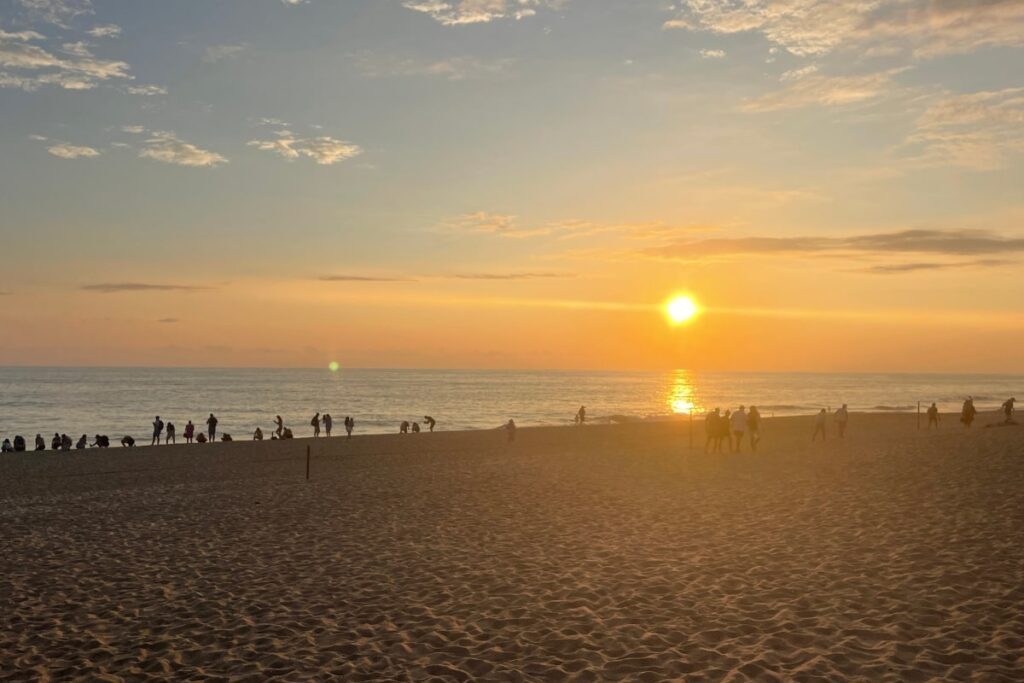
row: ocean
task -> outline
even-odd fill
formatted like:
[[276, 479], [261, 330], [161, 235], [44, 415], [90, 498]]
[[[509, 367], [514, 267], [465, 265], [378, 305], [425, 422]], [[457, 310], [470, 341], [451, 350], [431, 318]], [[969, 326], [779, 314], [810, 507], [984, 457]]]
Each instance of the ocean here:
[[764, 416], [806, 414], [847, 403], [852, 411], [914, 411], [935, 401], [944, 412], [958, 410], [965, 396], [973, 395], [979, 410], [995, 409], [1007, 397], [1024, 394], [1024, 376], [966, 375], [782, 373], [516, 371], [444, 370], [298, 369], [71, 368], [17, 367], [0, 369], [0, 435], [4, 437], [64, 434], [104, 434], [118, 439], [126, 433], [147, 444], [154, 415], [177, 425], [179, 438], [187, 419], [202, 428], [210, 411], [219, 417], [219, 430], [245, 440], [260, 425], [269, 437], [275, 415], [280, 414], [298, 437], [311, 435], [310, 419], [316, 411], [332, 413], [337, 434], [347, 414], [356, 418], [356, 434], [397, 432], [400, 421], [422, 421], [424, 414], [435, 417], [439, 430], [496, 429], [511, 417], [521, 426], [570, 424], [580, 405], [586, 405], [590, 422], [668, 419], [713, 408], [756, 404]]

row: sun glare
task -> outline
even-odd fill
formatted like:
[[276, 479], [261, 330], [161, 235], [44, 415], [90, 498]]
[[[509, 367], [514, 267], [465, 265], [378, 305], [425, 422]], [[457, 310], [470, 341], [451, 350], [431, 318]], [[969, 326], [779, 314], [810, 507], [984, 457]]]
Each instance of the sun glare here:
[[678, 296], [673, 298], [666, 304], [665, 309], [669, 321], [674, 325], [680, 325], [689, 321], [699, 313], [699, 309], [696, 303], [689, 296]]

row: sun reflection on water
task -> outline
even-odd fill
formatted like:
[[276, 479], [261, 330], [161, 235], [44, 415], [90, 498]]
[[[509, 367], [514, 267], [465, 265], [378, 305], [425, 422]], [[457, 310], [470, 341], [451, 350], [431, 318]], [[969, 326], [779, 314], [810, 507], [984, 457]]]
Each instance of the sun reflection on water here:
[[685, 370], [677, 370], [673, 374], [666, 398], [666, 402], [672, 414], [687, 414], [703, 412], [703, 408], [697, 397], [695, 381], [692, 373]]

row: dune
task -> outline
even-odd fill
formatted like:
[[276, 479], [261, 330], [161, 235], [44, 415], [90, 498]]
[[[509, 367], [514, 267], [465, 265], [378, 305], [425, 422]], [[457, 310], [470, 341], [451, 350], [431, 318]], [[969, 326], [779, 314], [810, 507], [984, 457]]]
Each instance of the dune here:
[[[704, 454], [701, 424], [690, 449], [687, 421], [520, 430], [512, 445], [500, 430], [345, 438], [6, 455], [0, 458], [0, 680], [59, 680], [644, 681], [1021, 680], [1024, 662], [1024, 428], [964, 430], [948, 415], [938, 431], [917, 431], [915, 415], [854, 415], [846, 439], [810, 444], [813, 418], [766, 419], [759, 453]], [[310, 480], [306, 481], [306, 446], [311, 449]]]

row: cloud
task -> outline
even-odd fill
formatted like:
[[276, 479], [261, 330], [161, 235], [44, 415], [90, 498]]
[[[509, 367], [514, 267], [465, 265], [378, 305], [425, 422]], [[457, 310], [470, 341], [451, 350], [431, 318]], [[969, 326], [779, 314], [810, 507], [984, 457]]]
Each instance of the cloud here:
[[145, 132], [145, 128], [140, 125], [126, 125], [121, 127], [122, 132], [133, 134], [141, 134]]
[[326, 282], [379, 282], [383, 283], [406, 282], [410, 282], [415, 281], [411, 278], [380, 276], [349, 275], [330, 275], [326, 276], [321, 276], [318, 280]]
[[247, 144], [260, 150], [273, 152], [290, 161], [298, 159], [303, 156], [313, 159], [319, 165], [332, 165], [352, 158], [361, 154], [362, 150], [358, 145], [326, 136], [307, 138], [298, 138], [290, 130], [281, 130], [276, 133], [276, 139], [266, 140], [252, 140]]
[[179, 322], [179, 319], [175, 318], [165, 318], [155, 321], [162, 324], [174, 324]]
[[516, 221], [516, 216], [479, 211], [462, 215], [445, 221], [441, 226], [442, 230], [470, 234], [491, 234], [505, 237], [520, 238], [541, 235], [550, 233], [551, 229], [547, 227], [524, 228], [519, 226]]
[[143, 85], [141, 86], [130, 86], [126, 87], [126, 91], [130, 94], [144, 96], [150, 96], [167, 95], [168, 91], [166, 87], [153, 85]]
[[721, 59], [726, 57], [726, 51], [719, 49], [701, 49], [699, 52], [700, 56], [705, 59]]
[[862, 271], [875, 274], [899, 274], [926, 271], [969, 268], [990, 267], [999, 267], [1014, 264], [1016, 262], [1002, 259], [981, 259], [972, 261], [954, 262], [913, 262], [898, 264], [887, 264], [872, 266]]
[[218, 153], [202, 149], [192, 144], [179, 139], [173, 132], [161, 131], [155, 131], [144, 143], [138, 156], [170, 164], [192, 167], [214, 167], [220, 164], [228, 163], [228, 159]]
[[683, 0], [673, 7], [673, 17], [664, 23], [664, 28], [728, 34], [747, 32], [760, 32], [767, 40], [797, 56], [822, 55], [840, 50], [884, 54], [906, 53], [919, 58], [928, 58], [943, 54], [972, 52], [982, 47], [1024, 45], [1024, 4], [1018, 0], [864, 0], [838, 2], [833, 0]]
[[63, 28], [69, 28], [70, 22], [80, 16], [92, 14], [93, 10], [91, 0], [15, 0], [17, 4], [25, 8], [31, 18], [53, 24]]
[[424, 62], [411, 59], [384, 59], [364, 54], [357, 57], [358, 66], [364, 75], [375, 78], [388, 77], [433, 77], [456, 81], [503, 77], [509, 75], [509, 67], [516, 62], [511, 59], [488, 60], [469, 56], [459, 56], [431, 62]]
[[80, 289], [84, 291], [106, 294], [128, 292], [169, 292], [173, 291], [188, 292], [207, 291], [209, 287], [131, 282], [121, 283], [103, 283], [83, 285]]
[[1002, 236], [987, 230], [947, 230], [912, 229], [887, 233], [872, 233], [839, 237], [813, 237], [809, 236], [779, 237], [759, 236], [678, 241], [665, 245], [646, 249], [641, 253], [654, 258], [683, 261], [707, 258], [752, 255], [850, 254], [859, 255], [898, 254], [932, 254], [957, 257], [1024, 252], [1024, 238]]
[[52, 155], [60, 158], [67, 159], [90, 158], [99, 156], [101, 152], [91, 147], [85, 146], [78, 146], [65, 143], [59, 143], [49, 147], [47, 151]]
[[122, 28], [118, 25], [114, 24], [109, 24], [107, 25], [100, 25], [86, 31], [87, 34], [95, 38], [115, 38], [120, 36], [122, 32]]
[[222, 45], [216, 45], [207, 47], [204, 51], [202, 61], [209, 63], [215, 63], [227, 59], [231, 59], [236, 57], [248, 47], [246, 44], [239, 44], [233, 45], [226, 44]]
[[33, 43], [44, 38], [33, 30], [14, 33], [0, 31], [0, 87], [12, 87], [32, 91], [47, 85], [55, 85], [70, 90], [83, 90], [95, 88], [100, 82], [116, 79], [132, 79], [127, 62], [97, 58], [91, 53], [89, 45], [81, 41], [64, 43], [58, 53]]
[[459, 273], [448, 275], [449, 278], [459, 280], [498, 281], [530, 280], [537, 279], [554, 279], [575, 277], [571, 274], [548, 272], [514, 272], [512, 273]]
[[783, 74], [783, 80], [788, 83], [784, 88], [746, 101], [742, 106], [742, 110], [757, 112], [773, 111], [811, 106], [838, 106], [859, 104], [880, 98], [895, 91], [894, 77], [905, 69], [892, 69], [890, 70], [862, 75], [844, 76], [827, 76], [810, 70], [798, 75], [788, 71], [789, 77]]
[[402, 3], [405, 8], [426, 14], [443, 25], [451, 26], [484, 23], [507, 18], [521, 19], [534, 16], [539, 8], [559, 9], [566, 1], [564, 0], [407, 0]]

